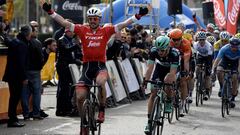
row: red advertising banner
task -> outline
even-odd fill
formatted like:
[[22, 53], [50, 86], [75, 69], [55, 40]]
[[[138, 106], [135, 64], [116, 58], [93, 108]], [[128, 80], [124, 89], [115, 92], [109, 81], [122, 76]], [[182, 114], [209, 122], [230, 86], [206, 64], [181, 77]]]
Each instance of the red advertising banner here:
[[212, 0], [212, 1], [214, 5], [214, 14], [215, 24], [221, 29], [226, 29], [226, 23], [227, 23], [225, 18], [224, 9], [224, 4], [222, 0]]
[[228, 8], [227, 23], [227, 31], [231, 34], [233, 35], [236, 34], [237, 27], [237, 23], [239, 11], [239, 4], [238, 0], [230, 0], [228, 4]]

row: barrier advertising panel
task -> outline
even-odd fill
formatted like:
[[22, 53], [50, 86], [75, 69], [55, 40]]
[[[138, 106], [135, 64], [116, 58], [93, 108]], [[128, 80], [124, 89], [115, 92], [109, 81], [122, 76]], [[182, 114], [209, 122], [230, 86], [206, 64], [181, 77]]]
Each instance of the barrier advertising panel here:
[[134, 64], [137, 70], [137, 75], [140, 80], [140, 83], [144, 82], [143, 81], [143, 75], [144, 77], [142, 65], [140, 62], [138, 58], [133, 58]]
[[[145, 75], [147, 68], [147, 64], [143, 62], [140, 62], [143, 70], [143, 75]], [[151, 93], [150, 88], [150, 83], [148, 83], [147, 88], [146, 90], [145, 88], [145, 94], [147, 94]], [[155, 69], [155, 66], [154, 67]], [[154, 70], [153, 69], [153, 71], [154, 71]]]
[[112, 93], [109, 85], [107, 81], [105, 85], [106, 89], [106, 96], [107, 98], [113, 95], [112, 94]]
[[122, 61], [118, 61], [120, 65], [120, 67], [122, 70], [124, 79], [125, 79], [129, 92], [130, 93], [134, 92], [138, 90], [139, 90], [139, 85], [135, 74], [131, 64], [129, 60], [130, 59], [125, 59]]
[[122, 82], [117, 69], [113, 60], [109, 60], [111, 61], [107, 61], [106, 64], [108, 71], [111, 84], [112, 82], [113, 89], [112, 89], [116, 98], [117, 103], [118, 102], [122, 100], [123, 98], [127, 97], [125, 90], [125, 89]]

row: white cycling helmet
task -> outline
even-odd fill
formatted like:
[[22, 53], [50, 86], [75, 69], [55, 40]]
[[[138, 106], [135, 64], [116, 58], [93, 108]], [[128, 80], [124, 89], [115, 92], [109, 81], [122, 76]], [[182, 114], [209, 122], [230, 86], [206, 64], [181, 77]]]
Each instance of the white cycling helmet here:
[[206, 34], [207, 33], [203, 31], [199, 31], [199, 33], [198, 31], [196, 35], [197, 39], [206, 39], [207, 38]]
[[219, 35], [220, 39], [225, 40], [229, 40], [230, 38], [230, 34], [226, 31], [222, 31]]
[[92, 8], [88, 9], [87, 13], [87, 17], [95, 16], [99, 17], [102, 17], [102, 13], [100, 9], [96, 7], [90, 7]]

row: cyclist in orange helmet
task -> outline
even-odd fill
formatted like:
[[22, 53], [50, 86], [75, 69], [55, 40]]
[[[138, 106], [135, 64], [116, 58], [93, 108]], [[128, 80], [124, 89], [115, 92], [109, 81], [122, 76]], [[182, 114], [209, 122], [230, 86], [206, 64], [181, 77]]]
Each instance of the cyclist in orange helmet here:
[[[181, 72], [180, 86], [181, 96], [182, 104], [182, 108], [185, 104], [185, 102], [187, 98], [188, 94], [188, 89], [187, 84], [188, 86], [187, 80], [186, 82], [188, 76], [190, 64], [190, 59], [192, 51], [191, 50], [191, 43], [186, 39], [182, 38], [183, 34], [182, 30], [181, 30], [177, 28], [175, 29], [174, 29], [169, 32], [169, 36], [171, 40], [170, 42], [170, 46], [175, 48], [179, 50], [181, 55], [180, 74]], [[183, 109], [181, 109], [180, 112], [180, 116], [184, 116], [183, 111]], [[192, 102], [192, 101], [189, 97], [189, 100], [186, 102]]]

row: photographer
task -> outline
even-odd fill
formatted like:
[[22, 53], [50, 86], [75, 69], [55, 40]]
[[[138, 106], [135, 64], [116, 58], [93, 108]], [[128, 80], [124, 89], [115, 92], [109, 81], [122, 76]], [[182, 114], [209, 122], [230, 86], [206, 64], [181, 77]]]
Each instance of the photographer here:
[[[143, 33], [138, 33], [132, 36], [134, 37], [133, 41], [131, 45], [131, 49], [132, 55], [134, 58], [139, 58], [140, 61], [143, 61], [143, 57], [144, 59], [148, 59], [148, 58], [147, 54], [149, 49], [148, 49], [150, 45], [149, 44], [146, 39], [147, 39], [148, 34], [146, 34], [148, 33], [144, 31]], [[134, 40], [136, 41], [134, 44]]]

